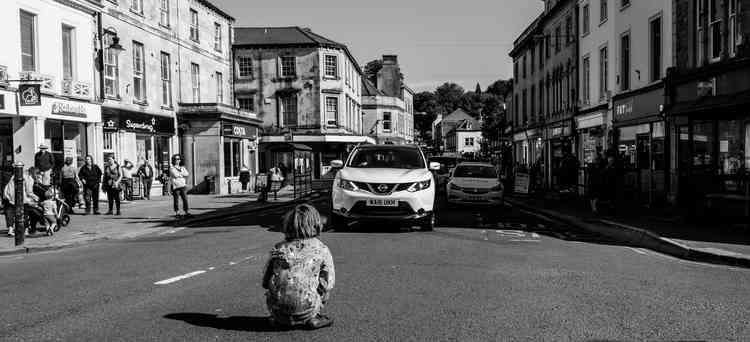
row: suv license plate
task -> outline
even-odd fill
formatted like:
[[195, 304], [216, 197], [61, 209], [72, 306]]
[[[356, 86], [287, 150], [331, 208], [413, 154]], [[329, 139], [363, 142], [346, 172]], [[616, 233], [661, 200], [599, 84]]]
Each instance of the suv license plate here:
[[386, 207], [398, 207], [398, 201], [396, 200], [384, 199], [368, 199], [367, 202], [367, 206]]

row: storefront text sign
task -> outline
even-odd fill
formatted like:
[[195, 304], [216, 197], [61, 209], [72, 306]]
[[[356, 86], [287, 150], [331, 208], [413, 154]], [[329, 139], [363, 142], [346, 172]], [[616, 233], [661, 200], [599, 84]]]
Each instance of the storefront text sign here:
[[615, 116], [618, 118], [631, 115], [633, 111], [633, 102], [632, 100], [617, 104], [615, 108]]
[[40, 84], [19, 84], [20, 106], [41, 106], [41, 101]]
[[82, 105], [69, 103], [57, 102], [53, 102], [51, 109], [51, 113], [55, 115], [69, 116], [74, 117], [85, 118], [87, 117], [86, 112], [86, 108]]
[[155, 134], [174, 134], [174, 123], [173, 118], [169, 117], [158, 116], [138, 113], [126, 112], [108, 112], [103, 114], [103, 129], [112, 131], [117, 130], [121, 130], [138, 133]]
[[250, 139], [255, 139], [257, 136], [257, 128], [255, 127], [245, 125], [233, 124], [222, 124], [222, 135], [225, 136], [236, 137]]
[[151, 118], [151, 120], [145, 122], [135, 121], [130, 119], [126, 119], [124, 123], [126, 130], [139, 131], [143, 131], [152, 133], [155, 132], [156, 118]]

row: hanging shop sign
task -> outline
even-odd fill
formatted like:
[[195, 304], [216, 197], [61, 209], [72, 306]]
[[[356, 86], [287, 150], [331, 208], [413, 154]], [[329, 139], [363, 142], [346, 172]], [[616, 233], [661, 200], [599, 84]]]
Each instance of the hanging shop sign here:
[[222, 123], [222, 136], [250, 139], [257, 139], [257, 127], [245, 125], [237, 124], [230, 124]]
[[164, 134], [173, 135], [175, 130], [174, 119], [170, 117], [159, 116], [130, 112], [124, 112], [114, 113], [111, 112], [102, 114], [103, 122], [103, 129], [111, 131], [120, 130], [137, 133], [154, 134]]
[[40, 84], [19, 84], [19, 90], [20, 106], [41, 106], [41, 99]]

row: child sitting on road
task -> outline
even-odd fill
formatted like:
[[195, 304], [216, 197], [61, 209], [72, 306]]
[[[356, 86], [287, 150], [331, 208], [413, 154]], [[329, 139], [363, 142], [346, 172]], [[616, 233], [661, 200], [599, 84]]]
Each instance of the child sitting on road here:
[[333, 258], [327, 246], [318, 239], [323, 227], [320, 215], [314, 207], [308, 204], [303, 204], [297, 206], [284, 217], [282, 225], [285, 241], [279, 242], [272, 250], [263, 275], [263, 288], [267, 290], [266, 294], [267, 306], [271, 314], [270, 321], [272, 325], [283, 327], [302, 327], [310, 329], [316, 329], [332, 325], [333, 320], [319, 313], [327, 302], [335, 281]]
[[40, 203], [43, 210], [43, 214], [45, 219], [45, 229], [48, 235], [52, 235], [56, 229], [57, 223], [57, 204], [55, 200], [55, 193], [52, 188], [46, 191], [44, 200]]

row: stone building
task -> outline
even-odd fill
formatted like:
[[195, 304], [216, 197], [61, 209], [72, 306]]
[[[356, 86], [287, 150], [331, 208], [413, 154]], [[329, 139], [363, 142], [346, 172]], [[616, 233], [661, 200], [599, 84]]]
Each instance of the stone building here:
[[693, 216], [718, 218], [739, 217], [746, 222], [750, 214], [750, 110], [750, 26], [750, 0], [675, 0], [673, 9], [675, 32], [682, 33], [675, 36], [675, 66], [666, 76], [667, 101], [666, 110], [670, 148], [669, 197]]
[[479, 157], [482, 143], [482, 133], [479, 121], [472, 118], [459, 121], [456, 126], [447, 133], [446, 140], [446, 155], [451, 155], [455, 154], [455, 156], [469, 159], [473, 159]]
[[317, 34], [306, 28], [294, 27], [260, 27], [256, 28], [235, 28], [233, 49], [235, 69], [235, 100], [240, 109], [256, 112], [262, 123], [262, 137], [260, 141], [260, 162], [262, 171], [281, 163], [288, 170], [293, 170], [296, 165], [291, 153], [284, 151], [283, 145], [294, 144], [304, 144], [312, 149], [314, 158], [312, 167], [313, 177], [318, 178], [327, 173], [331, 161], [343, 158], [353, 145], [370, 140], [363, 133], [361, 97], [362, 70], [346, 46]]
[[401, 144], [414, 142], [414, 133], [413, 91], [404, 84], [403, 77], [398, 64], [397, 55], [384, 55], [381, 61], [382, 67], [369, 79], [364, 79], [362, 86], [362, 109], [365, 134], [372, 138], [379, 143], [387, 142]]
[[0, 27], [3, 33], [3, 51], [0, 55], [0, 162], [4, 176], [0, 178], [0, 186], [6, 182], [14, 162], [21, 162], [27, 167], [34, 165], [34, 155], [41, 144], [47, 145], [54, 156], [55, 164], [53, 171], [54, 180], [59, 181], [57, 175], [65, 157], [72, 157], [76, 164], [87, 154], [100, 155], [101, 145], [96, 132], [100, 132], [101, 107], [96, 96], [93, 52], [95, 39], [97, 35], [97, 19], [100, 8], [99, 1], [87, 0], [55, 1], [29, 0], [3, 2], [3, 9], [0, 13]]

